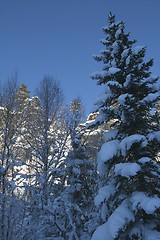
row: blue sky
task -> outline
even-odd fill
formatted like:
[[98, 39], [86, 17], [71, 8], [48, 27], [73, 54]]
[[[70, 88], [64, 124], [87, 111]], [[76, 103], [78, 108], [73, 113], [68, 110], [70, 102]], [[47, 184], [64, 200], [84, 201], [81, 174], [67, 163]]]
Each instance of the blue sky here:
[[5, 82], [9, 76], [18, 70], [19, 83], [25, 83], [32, 94], [45, 74], [52, 75], [60, 82], [63, 89], [66, 100], [68, 103], [74, 98], [80, 96], [86, 109], [86, 113], [90, 112], [93, 106], [94, 101], [100, 92], [100, 87], [96, 86], [96, 82], [90, 79], [90, 75], [96, 71], [101, 70], [102, 65], [94, 61], [92, 54], [98, 54], [103, 48], [100, 41], [104, 36], [101, 28], [107, 25], [107, 16], [110, 10], [116, 15], [117, 21], [122, 20], [125, 22], [127, 32], [131, 32], [131, 38], [137, 39], [137, 44], [147, 46], [147, 59], [154, 58], [154, 66], [152, 69], [153, 74], [160, 75], [160, 52], [159, 48], [160, 40], [160, 0], [136, 0], [132, 1], [126, 0], [34, 0], [0, 0], [0, 82]]

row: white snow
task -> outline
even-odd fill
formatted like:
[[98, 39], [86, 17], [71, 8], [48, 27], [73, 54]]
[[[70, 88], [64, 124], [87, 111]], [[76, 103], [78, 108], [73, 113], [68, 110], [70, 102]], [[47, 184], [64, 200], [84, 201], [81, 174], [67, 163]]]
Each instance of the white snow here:
[[119, 145], [119, 141], [117, 140], [112, 140], [114, 141], [110, 141], [103, 144], [98, 154], [97, 164], [98, 163], [97, 169], [99, 172], [102, 177], [106, 172], [106, 168], [105, 163], [106, 162], [118, 154]]
[[115, 54], [118, 52], [119, 48], [118, 42], [116, 40], [112, 45], [113, 48], [112, 53]]
[[94, 79], [101, 77], [102, 78], [103, 76], [103, 78], [107, 76], [108, 76], [108, 72], [106, 71], [102, 71], [98, 72], [94, 72], [91, 76], [91, 78], [96, 78]]
[[117, 39], [122, 32], [121, 29], [118, 29], [115, 34], [115, 36]]
[[99, 189], [98, 193], [95, 198], [95, 205], [97, 206], [101, 204], [103, 202], [105, 201], [103, 200], [108, 200], [109, 197], [115, 192], [115, 188], [114, 186], [110, 184], [110, 185], [105, 186], [100, 189]]
[[108, 81], [106, 85], [109, 86], [116, 86], [120, 88], [122, 88], [122, 85], [116, 81], [111, 81], [113, 80], [109, 81]]
[[116, 175], [119, 175], [123, 177], [129, 178], [130, 176], [134, 176], [138, 173], [137, 172], [141, 170], [140, 164], [139, 166], [137, 163], [120, 163], [115, 165], [115, 169], [114, 171]]
[[110, 67], [109, 70], [110, 75], [111, 74], [115, 74], [120, 71], [121, 71], [121, 69], [114, 67]]
[[124, 228], [124, 227], [128, 222], [133, 221], [134, 221], [134, 217], [133, 213], [129, 210], [127, 200], [124, 200], [121, 204], [112, 214], [109, 218], [107, 222], [97, 228], [92, 237], [91, 240], [113, 240], [115, 239], [117, 235], [119, 230]]
[[126, 80], [124, 84], [124, 87], [127, 87], [128, 86], [131, 79], [131, 74], [129, 74], [128, 76], [127, 74]]
[[128, 56], [129, 50], [130, 49], [126, 49], [122, 52], [121, 56], [122, 58], [126, 58]]
[[107, 223], [103, 223], [105, 224], [98, 226], [98, 227], [95, 232], [94, 232], [92, 237], [91, 240], [113, 240], [113, 238], [110, 238], [110, 235], [108, 239], [108, 228]]
[[112, 63], [110, 63], [112, 67], [117, 67], [117, 63], [115, 59], [115, 58], [110, 62]]
[[103, 54], [109, 53], [111, 52], [107, 49], [105, 50], [101, 50], [100, 53]]
[[147, 140], [145, 136], [143, 135], [138, 134], [134, 134], [129, 136], [128, 136], [123, 139], [120, 143], [120, 147], [122, 155], [125, 156], [127, 151], [131, 148], [133, 144], [137, 142], [137, 143], [140, 142], [141, 142], [141, 147], [145, 147], [147, 144]]
[[140, 240], [142, 235], [143, 237], [143, 239], [148, 240], [156, 240], [160, 239], [160, 232], [158, 232], [155, 230], [154, 230], [156, 226], [155, 225], [155, 224], [150, 222], [149, 224], [142, 224], [139, 222], [137, 222], [133, 227], [130, 232], [129, 237], [130, 235], [130, 239], [132, 239], [133, 235], [137, 235], [137, 238], [138, 236]]
[[101, 39], [101, 43], [104, 44], [110, 43], [109, 42], [109, 41], [105, 39]]
[[156, 101], [159, 96], [160, 96], [160, 92], [155, 92], [157, 93], [149, 93], [146, 97], [141, 100], [143, 102], [141, 103], [146, 102], [151, 102]]
[[96, 72], [94, 72], [91, 76], [91, 78], [98, 79], [98, 78], [102, 78], [115, 74], [120, 71], [122, 70], [120, 69], [115, 67], [111, 67], [110, 67], [107, 72], [107, 70]]
[[124, 105], [124, 104], [126, 100], [127, 95], [128, 97], [128, 93], [124, 94], [123, 94], [118, 97], [118, 101], [120, 105]]
[[[102, 115], [104, 114], [102, 113], [98, 115], [94, 121], [87, 122], [86, 126], [87, 128], [92, 127], [98, 123], [102, 123], [106, 120], [106, 116]], [[101, 109], [99, 108], [100, 107], [95, 105], [93, 109], [93, 112], [99, 111], [99, 113]]]
[[[151, 85], [152, 89], [156, 91], [160, 91], [160, 77], [156, 82]], [[158, 78], [156, 76], [153, 78]]]
[[149, 141], [153, 141], [155, 139], [159, 141], [160, 141], [160, 131], [155, 131], [149, 134], [148, 135], [148, 139]]
[[147, 83], [148, 87], [150, 87], [152, 90], [158, 92], [156, 91], [160, 91], [160, 78], [156, 76], [153, 75], [147, 78], [142, 79], [143, 83]]
[[126, 98], [130, 98], [133, 99], [133, 95], [132, 94], [124, 93], [126, 94], [122, 94], [118, 97], [118, 101], [120, 105], [124, 105], [126, 102]]
[[[124, 156], [126, 155], [128, 150], [130, 150], [130, 149], [134, 143], [140, 143], [141, 145], [141, 147], [145, 147], [147, 144], [148, 143], [146, 137], [143, 135], [137, 134], [133, 134], [135, 135], [128, 136], [124, 138], [121, 142], [118, 140], [111, 140], [103, 144], [98, 154], [98, 156], [97, 161], [98, 165], [97, 169], [102, 177], [105, 173], [107, 165], [106, 167], [107, 160], [108, 161], [114, 157], [120, 155], [120, 153]], [[117, 167], [115, 169], [115, 173], [126, 177], [133, 176], [140, 170], [140, 166], [138, 164], [134, 163], [128, 163], [129, 165], [122, 163], [124, 165], [117, 165]], [[113, 130], [107, 133], [105, 139], [107, 140], [112, 139], [116, 136], [117, 132]]]
[[115, 129], [111, 129], [113, 130], [108, 131], [105, 136], [105, 141], [109, 141], [114, 139], [117, 135], [118, 131]]
[[119, 141], [117, 140], [112, 140], [114, 141], [110, 141], [103, 144], [98, 154], [98, 162], [101, 161], [105, 162], [117, 155], [117, 152], [119, 148]]
[[[123, 229], [127, 224], [129, 222], [133, 222], [135, 221], [135, 217], [133, 212], [131, 211], [138, 211], [138, 209], [142, 209], [148, 214], [152, 214], [157, 210], [160, 208], [160, 198], [156, 195], [155, 195], [151, 197], [147, 196], [144, 192], [134, 192], [131, 197], [130, 199], [125, 199], [115, 210], [105, 223], [99, 226], [94, 233], [91, 239], [92, 240], [114, 240], [118, 235], [119, 230], [123, 230]], [[154, 223], [144, 224], [143, 225], [139, 223], [137, 226], [135, 223], [135, 225], [130, 233], [130, 235], [142, 232], [143, 236], [145, 240], [155, 240], [160, 238], [160, 233], [155, 230], [154, 231], [155, 226]], [[132, 210], [128, 207], [132, 207]]]
[[138, 209], [142, 209], [148, 214], [153, 214], [156, 210], [160, 208], [160, 198], [158, 196], [154, 195], [152, 195], [152, 197], [147, 196], [144, 192], [134, 192], [132, 195], [131, 199], [130, 199], [131, 201], [133, 210], [138, 211]]
[[106, 221], [108, 210], [106, 203], [103, 203], [101, 207], [101, 215], [102, 221], [106, 222]]
[[148, 157], [143, 157], [139, 159], [138, 162], [142, 164], [145, 164], [151, 161], [152, 161], [152, 159]]
[[144, 46], [137, 46], [133, 48], [133, 54], [135, 54], [135, 55], [139, 54], [140, 51], [146, 47]]
[[147, 227], [144, 229], [144, 239], [147, 240], [159, 240], [160, 238], [160, 232], [157, 231], [152, 229], [149, 229], [149, 226], [145, 226]]
[[157, 109], [153, 107], [153, 108], [150, 109], [150, 115], [153, 116], [156, 114], [157, 110]]
[[126, 59], [126, 64], [127, 66], [130, 62], [130, 57], [129, 55]]

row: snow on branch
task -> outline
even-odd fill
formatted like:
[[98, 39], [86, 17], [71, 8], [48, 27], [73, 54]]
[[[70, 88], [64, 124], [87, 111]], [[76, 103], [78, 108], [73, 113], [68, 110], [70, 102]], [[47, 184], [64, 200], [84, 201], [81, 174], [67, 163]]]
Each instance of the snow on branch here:
[[116, 208], [116, 209], [109, 218], [107, 222], [102, 225], [100, 225], [94, 233], [92, 239], [90, 240], [112, 240], [116, 239], [117, 236], [118, 238], [118, 232], [124, 228], [127, 222], [129, 223], [130, 222], [134, 221], [135, 218], [133, 213], [132, 213], [128, 207], [128, 200], [124, 200], [119, 207]]
[[110, 185], [105, 186], [101, 188], [98, 192], [97, 196], [95, 198], [95, 205], [97, 206], [99, 205], [106, 200], [108, 200], [111, 195], [114, 194], [115, 190], [115, 187], [114, 186], [110, 184]]
[[152, 195], [151, 197], [147, 196], [144, 192], [134, 192], [132, 195], [131, 199], [133, 210], [138, 211], [138, 209], [142, 209], [148, 214], [152, 214], [157, 210], [160, 208], [160, 198], [156, 195]]
[[115, 165], [115, 169], [114, 171], [116, 175], [119, 175], [123, 177], [129, 178], [136, 175], [141, 169], [140, 165], [136, 163], [120, 163]]
[[137, 142], [141, 143], [141, 147], [145, 147], [147, 144], [147, 140], [145, 136], [143, 135], [138, 134], [135, 134], [128, 136], [123, 139], [120, 143], [120, 147], [122, 155], [125, 156], [127, 152], [132, 146], [135, 143], [139, 143]]
[[146, 47], [144, 46], [137, 46], [133, 48], [133, 54], [137, 55], [138, 54], [143, 50], [144, 51]]

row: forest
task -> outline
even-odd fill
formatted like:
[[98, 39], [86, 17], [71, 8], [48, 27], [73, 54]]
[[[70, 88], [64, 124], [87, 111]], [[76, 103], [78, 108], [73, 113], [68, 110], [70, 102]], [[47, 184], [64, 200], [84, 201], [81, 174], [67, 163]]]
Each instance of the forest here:
[[146, 47], [138, 46], [136, 40], [130, 40], [130, 33], [125, 33], [125, 24], [121, 21], [117, 22], [114, 15], [110, 13], [108, 17], [108, 25], [103, 28], [104, 37], [101, 41], [103, 48], [99, 55], [94, 55], [95, 60], [102, 63], [103, 67], [101, 71], [93, 73], [92, 78], [99, 85], [103, 86], [103, 90], [95, 103], [93, 112], [84, 121], [84, 107], [80, 98], [73, 99], [70, 105], [65, 104], [62, 86], [51, 76], [45, 75], [36, 90], [35, 96], [31, 97], [30, 92], [25, 84], [18, 85], [16, 73], [0, 88], [0, 240], [125, 240], [160, 240], [160, 127], [159, 123], [160, 117], [160, 78], [152, 74], [150, 69], [153, 64], [153, 59], [146, 61]]

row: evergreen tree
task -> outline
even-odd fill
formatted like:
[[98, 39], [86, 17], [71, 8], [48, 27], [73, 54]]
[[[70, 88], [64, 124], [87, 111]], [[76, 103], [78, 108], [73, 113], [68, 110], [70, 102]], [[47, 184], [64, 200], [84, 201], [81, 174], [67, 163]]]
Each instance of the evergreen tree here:
[[69, 153], [66, 159], [65, 164], [66, 165], [65, 172], [65, 185], [64, 189], [58, 198], [55, 199], [55, 224], [58, 226], [59, 234], [57, 234], [65, 239], [75, 240], [73, 239], [89, 240], [94, 229], [95, 224], [96, 220], [96, 214], [94, 210], [94, 202], [93, 200], [96, 189], [96, 182], [97, 176], [94, 162], [88, 159], [85, 152], [85, 147], [81, 141], [81, 136], [78, 132], [78, 135], [74, 135], [74, 139], [72, 141], [72, 149]]
[[25, 84], [21, 84], [19, 88], [17, 89], [16, 94], [15, 103], [17, 110], [17, 111], [21, 112], [25, 110], [23, 109], [27, 107], [26, 106], [29, 102], [29, 97], [30, 97], [29, 93], [30, 93]]
[[101, 224], [93, 234], [92, 240], [133, 239], [142, 240], [156, 239], [160, 239], [160, 180], [160, 168], [157, 162], [159, 147], [160, 149], [160, 133], [156, 118], [152, 113], [156, 102], [160, 96], [159, 85], [159, 79], [151, 75], [150, 68], [153, 64], [153, 60], [146, 62], [144, 60], [146, 48], [142, 46], [135, 46], [136, 41], [129, 40], [129, 33], [125, 34], [125, 27], [123, 22], [115, 22], [115, 16], [109, 13], [109, 26], [102, 29], [106, 36], [102, 43], [105, 48], [99, 56], [94, 56], [97, 61], [103, 62], [104, 66], [102, 71], [93, 75], [93, 79], [97, 80], [98, 85], [104, 85], [104, 91], [100, 98], [95, 105], [99, 115], [94, 124], [106, 123], [111, 122], [111, 129], [106, 133], [105, 142], [98, 154], [98, 169], [101, 179], [101, 186], [95, 199], [95, 203], [99, 208], [101, 216]]
[[[28, 125], [28, 116], [30, 105], [30, 95], [26, 85], [25, 84], [21, 84], [16, 90], [15, 99], [15, 108], [16, 120], [15, 124], [17, 128], [17, 134], [16, 147], [16, 151], [17, 159], [19, 159], [19, 167], [16, 168], [16, 171], [19, 171], [19, 177], [21, 173], [22, 173], [21, 177], [18, 178], [20, 183], [21, 188], [24, 185], [21, 183], [25, 183], [29, 180], [26, 178], [27, 172], [27, 163], [30, 159], [30, 157], [28, 153], [29, 146], [26, 138]], [[24, 181], [21, 180], [24, 178]]]
[[69, 114], [70, 122], [72, 122], [72, 129], [76, 128], [77, 126], [83, 122], [84, 118], [84, 106], [83, 106], [80, 98], [75, 98], [77, 99], [73, 99], [69, 108]]

